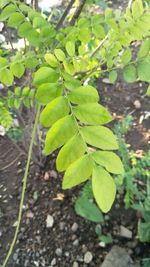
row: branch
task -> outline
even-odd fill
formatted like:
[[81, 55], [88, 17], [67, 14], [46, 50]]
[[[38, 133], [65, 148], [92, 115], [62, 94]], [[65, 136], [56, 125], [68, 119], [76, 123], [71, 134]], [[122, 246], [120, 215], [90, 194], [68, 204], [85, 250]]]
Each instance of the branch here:
[[86, 2], [86, 0], [81, 0], [79, 5], [76, 10], [70, 22], [71, 27], [72, 26], [76, 23], [75, 22], [80, 15], [81, 12]]
[[103, 45], [104, 43], [108, 38], [108, 33], [102, 41], [101, 39], [101, 41], [94, 51], [93, 52], [90, 57], [91, 60]]
[[61, 17], [56, 26], [56, 30], [62, 27], [63, 23], [71, 8], [75, 1], [76, 0], [71, 0], [65, 10]]

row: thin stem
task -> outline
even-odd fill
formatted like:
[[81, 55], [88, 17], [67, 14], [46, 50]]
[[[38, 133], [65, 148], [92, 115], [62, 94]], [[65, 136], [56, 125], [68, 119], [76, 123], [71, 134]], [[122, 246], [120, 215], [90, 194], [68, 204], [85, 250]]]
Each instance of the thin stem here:
[[76, 0], [71, 0], [65, 10], [61, 17], [56, 26], [56, 29], [58, 29], [62, 27], [63, 25], [63, 23], [69, 12], [71, 8], [75, 1]]
[[23, 206], [25, 195], [26, 188], [27, 182], [27, 178], [29, 170], [31, 158], [34, 142], [36, 131], [37, 126], [40, 112], [40, 106], [38, 106], [33, 129], [31, 137], [30, 147], [29, 148], [27, 162], [23, 179], [23, 186], [22, 191], [20, 204], [19, 208], [19, 212], [18, 216], [17, 225], [15, 232], [14, 237], [13, 239], [7, 255], [3, 264], [2, 267], [5, 267], [8, 262], [9, 259], [13, 251], [17, 238], [20, 227], [22, 216], [23, 210]]
[[101, 41], [94, 51], [93, 52], [90, 57], [91, 60], [103, 45], [104, 43], [108, 38], [108, 33], [102, 41], [101, 39]]
[[81, 0], [79, 5], [76, 10], [70, 22], [70, 25], [73, 26], [80, 15], [80, 13], [81, 13], [84, 6], [86, 2], [86, 0]]

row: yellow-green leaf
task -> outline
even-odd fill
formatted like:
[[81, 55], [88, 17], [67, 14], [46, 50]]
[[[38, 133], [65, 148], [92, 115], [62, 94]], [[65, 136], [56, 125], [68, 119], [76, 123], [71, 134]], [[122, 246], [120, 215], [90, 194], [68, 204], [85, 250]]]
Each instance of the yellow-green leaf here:
[[57, 170], [59, 171], [63, 171], [67, 169], [69, 166], [71, 164], [85, 153], [86, 149], [86, 145], [83, 139], [80, 134], [77, 134], [71, 138], [62, 148], [59, 153], [56, 162]]
[[63, 180], [63, 186], [62, 184], [63, 189], [67, 189], [75, 186], [85, 181], [90, 177], [92, 173], [93, 163], [91, 158], [89, 155], [85, 155], [79, 158], [79, 159], [72, 163], [66, 171]]
[[106, 213], [110, 210], [113, 203], [115, 199], [116, 191], [116, 186], [113, 179], [108, 172], [103, 169], [103, 168], [99, 166], [95, 166], [92, 176], [92, 185], [94, 196], [98, 205], [103, 212]]
[[68, 102], [66, 98], [62, 96], [56, 98], [48, 104], [47, 105], [43, 110], [41, 113], [40, 119], [40, 123], [45, 127], [49, 127], [59, 119], [69, 114], [70, 108]]
[[93, 153], [92, 156], [96, 163], [101, 165], [102, 166], [106, 168], [106, 170], [112, 173], [117, 174], [121, 174], [125, 171], [124, 170], [122, 163], [120, 159], [115, 153], [106, 151], [97, 151]]
[[116, 136], [113, 134], [111, 130], [103, 126], [86, 126], [82, 128], [81, 129], [81, 130], [84, 140], [89, 144], [95, 147], [102, 148], [100, 149], [107, 150], [114, 150], [118, 149], [118, 145]]
[[76, 125], [74, 120], [72, 116], [69, 115], [63, 118], [62, 118], [53, 124], [53, 125], [47, 133], [45, 141], [44, 154], [47, 155], [51, 154], [54, 151], [58, 148], [65, 144], [77, 131]]

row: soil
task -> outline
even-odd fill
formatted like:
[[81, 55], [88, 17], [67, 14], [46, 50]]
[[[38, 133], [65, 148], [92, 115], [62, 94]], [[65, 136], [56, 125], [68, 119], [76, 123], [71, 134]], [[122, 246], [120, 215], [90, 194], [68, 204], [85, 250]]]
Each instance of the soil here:
[[[35, 164], [31, 164], [26, 193], [22, 221], [21, 226], [16, 245], [11, 258], [7, 266], [10, 267], [48, 267], [52, 266], [61, 267], [100, 267], [100, 266], [111, 247], [116, 244], [127, 249], [133, 260], [137, 262], [144, 258], [149, 258], [150, 250], [148, 244], [139, 242], [137, 238], [137, 228], [138, 214], [134, 211], [130, 209], [126, 210], [123, 205], [116, 199], [112, 209], [105, 217], [105, 221], [102, 225], [104, 234], [111, 234], [113, 238], [113, 244], [102, 247], [95, 232], [95, 228], [96, 224], [88, 221], [76, 215], [74, 208], [75, 199], [80, 193], [80, 186], [74, 189], [63, 191], [61, 187], [62, 174], [55, 172], [55, 159], [47, 163], [44, 170], [39, 169]], [[150, 125], [148, 118], [150, 99], [145, 96], [147, 85], [138, 82], [133, 85], [125, 84], [120, 77], [115, 85], [108, 84], [103, 81], [97, 81], [97, 86], [100, 95], [101, 103], [107, 107], [113, 115], [114, 121], [109, 125], [112, 127], [119, 120], [131, 113], [135, 122], [126, 137], [126, 141], [134, 151], [140, 150], [145, 152], [149, 149]], [[0, 267], [6, 255], [13, 237], [19, 206], [20, 198], [22, 187], [22, 180], [26, 159], [24, 156], [20, 155], [13, 143], [6, 137], [0, 137], [0, 238]], [[118, 236], [118, 229], [122, 225], [126, 227], [132, 232], [132, 238], [129, 239]], [[84, 261], [84, 256], [87, 251], [90, 251], [93, 257], [92, 261], [88, 265]], [[52, 227], [47, 228], [46, 221], [49, 214], [54, 220]], [[119, 1], [115, 1], [114, 5], [117, 5]]]

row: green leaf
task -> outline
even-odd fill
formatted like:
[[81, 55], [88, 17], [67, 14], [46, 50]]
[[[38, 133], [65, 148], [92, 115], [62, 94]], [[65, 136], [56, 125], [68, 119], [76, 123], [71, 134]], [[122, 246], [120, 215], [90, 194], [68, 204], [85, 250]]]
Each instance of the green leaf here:
[[141, 221], [138, 225], [138, 232], [139, 238], [141, 242], [150, 242], [150, 222], [141, 223]]
[[132, 83], [136, 81], [137, 77], [136, 68], [132, 65], [127, 65], [123, 70], [123, 76], [125, 81], [129, 83]]
[[77, 199], [75, 203], [75, 210], [77, 214], [90, 221], [99, 223], [104, 221], [103, 216], [99, 208], [92, 202], [86, 197], [82, 197], [82, 196], [78, 198]]
[[41, 85], [40, 85], [37, 90], [36, 99], [39, 103], [43, 104], [47, 104], [54, 99], [62, 94], [63, 89], [62, 86], [56, 83], [45, 83]]
[[90, 103], [88, 104], [84, 104], [77, 106], [73, 108], [73, 112], [74, 114], [77, 118], [79, 120], [83, 123], [90, 124], [105, 124], [111, 121], [112, 119], [111, 115], [110, 114], [106, 108], [105, 108], [101, 105], [97, 103]]
[[89, 85], [85, 86], [81, 86], [71, 91], [68, 95], [69, 100], [73, 103], [78, 104], [83, 104], [87, 103], [98, 102], [99, 98], [99, 96], [97, 90], [93, 87]]
[[70, 41], [69, 40], [66, 44], [66, 50], [69, 56], [73, 57], [75, 54], [75, 46], [74, 42]]
[[8, 60], [6, 58], [0, 57], [0, 69], [6, 67], [8, 64]]
[[45, 127], [49, 127], [59, 119], [69, 114], [70, 108], [67, 99], [63, 96], [61, 96], [56, 98], [47, 105], [42, 112], [40, 118], [40, 123]]
[[55, 122], [48, 132], [46, 136], [44, 151], [44, 154], [47, 155], [51, 154], [54, 151], [58, 148], [65, 144], [77, 131], [76, 125], [74, 120], [72, 116], [69, 115]]
[[86, 142], [91, 145], [95, 147], [96, 147], [100, 148], [104, 150], [114, 150], [118, 149], [118, 145], [116, 136], [113, 134], [111, 130], [103, 126], [86, 126], [82, 128], [81, 127], [81, 131]]
[[18, 31], [18, 35], [23, 38], [23, 37], [26, 38], [27, 38], [27, 37], [30, 33], [32, 30], [32, 26], [30, 22], [26, 22], [22, 23], [19, 27]]
[[56, 57], [59, 61], [64, 61], [65, 57], [65, 56], [64, 52], [60, 49], [56, 49], [55, 48], [54, 53]]
[[11, 4], [10, 4], [6, 6], [3, 10], [0, 16], [0, 21], [4, 21], [8, 18], [9, 18], [10, 15], [16, 11], [16, 9], [15, 5]]
[[75, 186], [85, 181], [90, 177], [92, 173], [93, 163], [91, 158], [89, 155], [85, 155], [79, 158], [79, 159], [72, 163], [66, 171], [63, 179], [63, 183], [62, 187], [63, 189], [67, 189]]
[[116, 154], [112, 152], [102, 151], [97, 151], [93, 153], [92, 152], [92, 156], [96, 163], [101, 165], [102, 166], [106, 168], [106, 170], [112, 173], [117, 174], [122, 174], [124, 173], [124, 169], [122, 163], [120, 159]]
[[115, 82], [117, 78], [117, 71], [113, 70], [109, 73], [109, 79], [111, 83], [115, 83]]
[[53, 83], [57, 82], [59, 78], [59, 74], [56, 71], [49, 67], [41, 67], [40, 69], [35, 72], [34, 76], [33, 85], [40, 85], [44, 83]]
[[58, 66], [58, 62], [56, 58], [53, 54], [49, 53], [44, 56], [44, 57], [46, 61], [50, 66], [54, 67], [54, 68]]
[[24, 73], [25, 69], [23, 63], [15, 62], [13, 62], [12, 64], [11, 62], [10, 69], [14, 76], [18, 77], [16, 78], [21, 78]]
[[141, 81], [145, 81], [149, 82], [150, 80], [150, 60], [144, 59], [146, 60], [140, 61], [137, 63], [137, 69], [138, 75]]
[[17, 27], [25, 20], [25, 16], [21, 13], [17, 12], [13, 12], [15, 13], [11, 14], [8, 20], [8, 26], [13, 27]]
[[85, 153], [86, 149], [86, 145], [84, 141], [81, 136], [82, 135], [76, 134], [78, 135], [73, 136], [62, 148], [59, 153], [56, 162], [57, 170], [59, 171], [63, 171], [67, 169], [69, 166], [71, 164], [76, 160], [82, 156]]
[[113, 241], [112, 237], [108, 235], [109, 236], [105, 235], [101, 235], [100, 238], [100, 240], [106, 244], [112, 244], [113, 242]]
[[8, 86], [11, 86], [13, 84], [14, 78], [14, 77], [11, 71], [7, 69], [3, 69], [1, 70], [0, 71], [0, 81], [4, 84]]
[[144, 11], [143, 6], [142, 0], [135, 0], [132, 4], [132, 14], [134, 19], [140, 18], [143, 14]]
[[148, 96], [150, 96], [150, 86], [149, 84], [146, 94]]
[[150, 40], [148, 39], [144, 41], [141, 46], [138, 52], [137, 56], [139, 59], [147, 56], [150, 50]]
[[131, 49], [129, 48], [127, 48], [124, 52], [121, 57], [121, 61], [123, 65], [125, 65], [129, 63], [132, 57]]
[[94, 196], [98, 205], [103, 212], [106, 213], [110, 210], [113, 203], [115, 199], [116, 191], [116, 187], [114, 181], [107, 171], [105, 171], [102, 167], [98, 166], [96, 166], [93, 171], [92, 180], [92, 185]]
[[31, 45], [35, 47], [38, 47], [40, 44], [40, 36], [39, 32], [35, 31], [37, 30], [32, 29], [28, 34], [26, 37], [28, 41], [30, 44]]
[[79, 80], [72, 78], [69, 79], [64, 82], [65, 87], [69, 90], [71, 91], [75, 89], [76, 88], [81, 86], [81, 82]]

